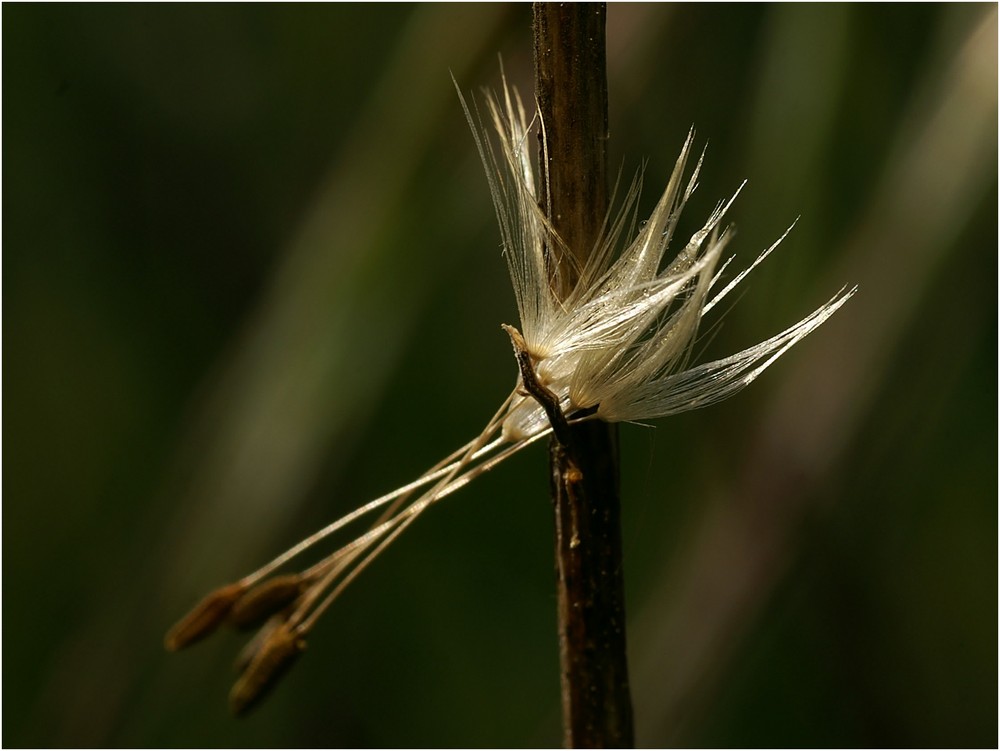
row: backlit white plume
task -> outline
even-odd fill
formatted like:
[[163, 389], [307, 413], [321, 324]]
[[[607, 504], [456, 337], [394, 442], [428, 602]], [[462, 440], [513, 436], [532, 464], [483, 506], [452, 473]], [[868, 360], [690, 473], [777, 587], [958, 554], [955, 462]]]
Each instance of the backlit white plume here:
[[[720, 226], [736, 195], [720, 204], [671, 261], [663, 262], [682, 210], [694, 190], [702, 162], [700, 157], [688, 179], [683, 178], [691, 153], [693, 134], [688, 136], [661, 199], [636, 236], [616, 257], [615, 250], [629, 221], [638, 191], [634, 182], [617, 216], [606, 224], [571, 294], [564, 301], [557, 298], [556, 264], [547, 262], [546, 252], [572, 259], [573, 254], [560, 252], [561, 242], [541, 211], [532, 166], [536, 143], [519, 94], [504, 87], [502, 103], [491, 97], [486, 101], [497, 135], [499, 154], [487, 135], [476, 133], [476, 118], [465, 107], [486, 170], [519, 311], [523, 337], [541, 383], [559, 397], [565, 415], [583, 412], [610, 422], [648, 420], [701, 407], [727, 398], [756, 378], [769, 364], [830, 317], [855, 291], [842, 289], [832, 300], [785, 331], [732, 356], [693, 367], [688, 364], [701, 319], [779, 244], [784, 235], [720, 291], [720, 259], [731, 235]], [[514, 396], [502, 430], [508, 440], [524, 439], [548, 427], [546, 415], [532, 397]]]

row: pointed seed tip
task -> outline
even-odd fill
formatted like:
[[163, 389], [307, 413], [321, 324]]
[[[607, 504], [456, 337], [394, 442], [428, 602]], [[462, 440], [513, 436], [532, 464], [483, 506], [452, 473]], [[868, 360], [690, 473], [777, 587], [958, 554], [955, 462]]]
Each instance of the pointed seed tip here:
[[285, 623], [274, 629], [266, 638], [242, 674], [233, 685], [229, 697], [230, 709], [235, 716], [242, 717], [261, 702], [270, 692], [306, 647], [306, 642], [296, 631]]
[[235, 602], [244, 592], [245, 586], [237, 582], [218, 588], [207, 595], [166, 633], [164, 640], [164, 646], [167, 651], [174, 652], [191, 645], [211, 634], [226, 617]]

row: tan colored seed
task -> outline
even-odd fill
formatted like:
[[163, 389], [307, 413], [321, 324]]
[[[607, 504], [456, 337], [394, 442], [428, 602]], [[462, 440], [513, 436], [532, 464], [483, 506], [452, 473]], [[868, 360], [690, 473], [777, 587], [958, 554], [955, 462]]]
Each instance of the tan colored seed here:
[[186, 615], [169, 630], [164, 639], [165, 648], [169, 651], [176, 651], [192, 644], [211, 634], [226, 617], [235, 602], [241, 597], [246, 587], [238, 583], [234, 583], [215, 590], [208, 595]]
[[258, 625], [274, 614], [280, 611], [297, 598], [304, 588], [303, 578], [298, 574], [289, 574], [272, 578], [248, 590], [234, 603], [227, 616], [227, 622], [230, 626], [240, 629], [248, 629]]
[[233, 686], [229, 698], [231, 711], [237, 716], [242, 716], [254, 707], [268, 694], [305, 648], [305, 642], [294, 629], [283, 623], [271, 631], [254, 655], [246, 669]]
[[234, 661], [233, 668], [237, 674], [242, 674], [262, 646], [276, 629], [288, 620], [294, 608], [290, 606], [283, 611], [272, 616], [263, 624], [253, 636], [241, 649]]

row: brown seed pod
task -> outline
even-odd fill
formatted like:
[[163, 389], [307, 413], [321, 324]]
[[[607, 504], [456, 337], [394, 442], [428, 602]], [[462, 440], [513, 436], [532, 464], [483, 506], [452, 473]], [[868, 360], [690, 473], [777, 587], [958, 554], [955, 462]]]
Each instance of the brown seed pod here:
[[304, 581], [300, 574], [289, 574], [271, 578], [247, 591], [233, 603], [226, 619], [228, 625], [241, 630], [252, 628], [264, 622], [267, 618], [281, 610], [297, 598], [304, 588]]
[[294, 629], [283, 623], [271, 631], [253, 657], [243, 673], [232, 687], [229, 698], [231, 711], [237, 716], [242, 716], [261, 701], [290, 667], [301, 652], [305, 649], [306, 643]]
[[294, 605], [290, 605], [285, 610], [270, 617], [241, 649], [234, 661], [233, 668], [237, 674], [242, 674], [262, 646], [276, 629], [286, 622], [294, 610]]
[[241, 583], [234, 583], [217, 589], [210, 593], [169, 630], [164, 639], [164, 646], [169, 651], [176, 651], [192, 644], [211, 634], [226, 617], [233, 605], [242, 595], [246, 588]]

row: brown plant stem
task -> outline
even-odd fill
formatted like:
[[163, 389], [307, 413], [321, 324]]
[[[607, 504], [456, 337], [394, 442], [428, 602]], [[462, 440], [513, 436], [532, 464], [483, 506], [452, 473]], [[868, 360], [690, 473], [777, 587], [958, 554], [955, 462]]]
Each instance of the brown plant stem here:
[[[567, 438], [552, 441], [550, 451], [551, 490], [554, 504], [564, 745], [571, 748], [632, 747], [634, 738], [625, 643], [624, 586], [622, 568], [617, 430], [606, 423], [596, 421], [570, 426]], [[546, 190], [543, 205], [569, 256], [550, 246], [551, 277], [559, 297], [565, 297], [575, 285], [578, 273], [600, 235], [608, 205], [606, 155], [608, 132], [604, 4], [535, 3], [533, 7], [536, 90], [544, 131], [542, 153]]]

